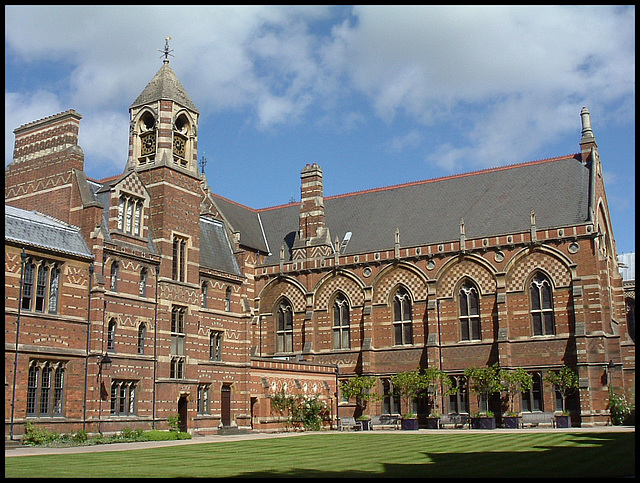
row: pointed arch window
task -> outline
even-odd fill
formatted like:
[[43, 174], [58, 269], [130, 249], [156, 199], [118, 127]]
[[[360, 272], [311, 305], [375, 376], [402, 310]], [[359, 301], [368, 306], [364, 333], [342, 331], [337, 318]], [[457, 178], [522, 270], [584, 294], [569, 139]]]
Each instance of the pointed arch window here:
[[461, 335], [461, 340], [481, 340], [480, 313], [479, 294], [478, 290], [471, 281], [465, 281], [460, 287], [458, 292], [459, 298], [459, 319]]
[[207, 297], [208, 283], [205, 279], [201, 284], [201, 307], [206, 308], [207, 306]]
[[280, 304], [277, 311], [276, 342], [276, 352], [293, 352], [293, 313], [291, 305], [287, 300], [283, 300]]
[[28, 310], [45, 313], [56, 314], [58, 309], [60, 274], [60, 267], [59, 263], [45, 260], [36, 260], [30, 259], [26, 261], [24, 268], [21, 306], [22, 310]]
[[107, 350], [110, 351], [114, 351], [115, 349], [115, 343], [116, 325], [116, 320], [112, 318], [109, 322], [108, 326], [107, 341]]
[[551, 282], [543, 273], [537, 272], [532, 278], [529, 286], [530, 292], [531, 314], [533, 335], [554, 335], [555, 329], [553, 303], [553, 295]]
[[118, 265], [117, 261], [115, 261], [111, 264], [110, 277], [110, 289], [113, 291], [117, 291], [118, 273]]
[[137, 350], [138, 354], [144, 354], [144, 350], [146, 334], [146, 324], [142, 323], [139, 327], [138, 331]]
[[395, 292], [393, 299], [393, 304], [394, 320], [393, 324], [394, 328], [394, 345], [401, 345], [412, 344], [412, 303], [411, 298], [407, 290], [401, 287]]
[[27, 416], [59, 416], [63, 415], [63, 410], [65, 374], [64, 362], [58, 361], [34, 361], [29, 364], [26, 409]]
[[173, 147], [174, 163], [175, 163], [183, 167], [188, 167], [188, 158], [189, 148], [188, 144], [190, 127], [189, 121], [185, 115], [181, 114], [176, 119], [174, 124], [173, 141]]
[[145, 112], [141, 117], [138, 126], [140, 132], [139, 136], [140, 142], [140, 156], [138, 160], [139, 165], [144, 165], [148, 163], [152, 163], [154, 160], [156, 152], [156, 133], [155, 124], [156, 124], [154, 116], [149, 112]]
[[23, 281], [22, 305], [22, 309], [27, 310], [31, 310], [32, 306], [34, 278], [35, 270], [35, 264], [30, 259], [25, 263]]
[[333, 305], [333, 349], [346, 349], [350, 348], [350, 309], [348, 301], [343, 294], [338, 294]]
[[231, 309], [231, 299], [232, 291], [231, 287], [227, 287], [225, 293], [225, 311], [230, 313]]

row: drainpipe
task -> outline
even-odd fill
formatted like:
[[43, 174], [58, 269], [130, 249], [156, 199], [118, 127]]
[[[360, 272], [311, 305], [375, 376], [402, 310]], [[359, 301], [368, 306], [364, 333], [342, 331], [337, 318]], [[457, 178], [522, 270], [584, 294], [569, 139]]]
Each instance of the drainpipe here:
[[86, 346], [85, 367], [84, 401], [83, 406], [83, 431], [86, 431], [87, 398], [88, 382], [88, 370], [90, 346], [91, 310], [91, 303], [92, 281], [94, 270], [93, 262], [91, 262], [89, 266], [89, 277], [88, 305], [87, 326]]
[[11, 410], [10, 433], [10, 440], [14, 441], [13, 433], [14, 423], [15, 401], [16, 382], [17, 372], [17, 365], [18, 351], [21, 310], [23, 290], [24, 276], [24, 265], [27, 257], [24, 246], [21, 255], [21, 270], [20, 285], [18, 303], [18, 312], [16, 324], [16, 336], [15, 347], [13, 375], [12, 402]]
[[159, 273], [160, 267], [158, 264], [155, 268], [156, 276], [155, 298], [154, 315], [154, 350], [153, 373], [153, 390], [152, 413], [152, 429], [155, 429], [156, 421], [156, 385], [157, 363], [157, 343], [158, 321], [158, 299], [159, 277]]
[[336, 402], [336, 422], [339, 428], [339, 404], [340, 400], [339, 391], [339, 373], [340, 375], [339, 366], [336, 362], [335, 366], [336, 372], [336, 390], [335, 394]]
[[[437, 316], [438, 338], [439, 365], [439, 370], [442, 371], [443, 369], [442, 352], [441, 329], [440, 301], [439, 299], [436, 300], [437, 310]], [[442, 379], [440, 382], [441, 388], [441, 413], [444, 414], [445, 407], [445, 403], [444, 386]]]

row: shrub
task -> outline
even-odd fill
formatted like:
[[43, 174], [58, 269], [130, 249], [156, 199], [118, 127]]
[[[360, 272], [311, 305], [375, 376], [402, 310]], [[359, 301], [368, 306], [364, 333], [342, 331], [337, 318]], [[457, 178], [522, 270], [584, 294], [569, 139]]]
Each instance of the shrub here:
[[609, 386], [609, 400], [608, 407], [610, 411], [611, 421], [612, 425], [634, 424], [635, 416], [634, 407], [629, 404], [624, 394], [620, 395], [615, 394], [612, 388]]
[[170, 416], [169, 415], [168, 420], [169, 430], [173, 432], [179, 432], [180, 430], [179, 426], [180, 424], [180, 418], [179, 414], [175, 414]]
[[59, 438], [58, 433], [50, 431], [43, 427], [34, 424], [29, 421], [25, 422], [25, 431], [22, 442], [26, 445], [44, 445], [52, 442]]

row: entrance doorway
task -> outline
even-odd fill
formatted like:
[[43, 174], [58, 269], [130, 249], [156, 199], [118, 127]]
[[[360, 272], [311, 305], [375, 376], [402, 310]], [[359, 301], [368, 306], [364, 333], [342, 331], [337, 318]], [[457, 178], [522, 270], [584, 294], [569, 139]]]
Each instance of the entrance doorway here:
[[224, 428], [231, 425], [231, 386], [227, 384], [223, 384], [221, 391], [221, 422]]
[[188, 400], [186, 395], [181, 395], [178, 402], [179, 427], [180, 432], [187, 432], [188, 425], [187, 422], [188, 421], [187, 416]]

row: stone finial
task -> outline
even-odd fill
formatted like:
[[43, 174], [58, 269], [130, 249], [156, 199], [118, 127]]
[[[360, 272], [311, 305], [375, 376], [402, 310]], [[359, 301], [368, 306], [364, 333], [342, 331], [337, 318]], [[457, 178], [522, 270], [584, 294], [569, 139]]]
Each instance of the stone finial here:
[[583, 107], [580, 114], [581, 115], [582, 129], [582, 137], [581, 142], [594, 140], [594, 135], [592, 130], [589, 110], [585, 107]]

